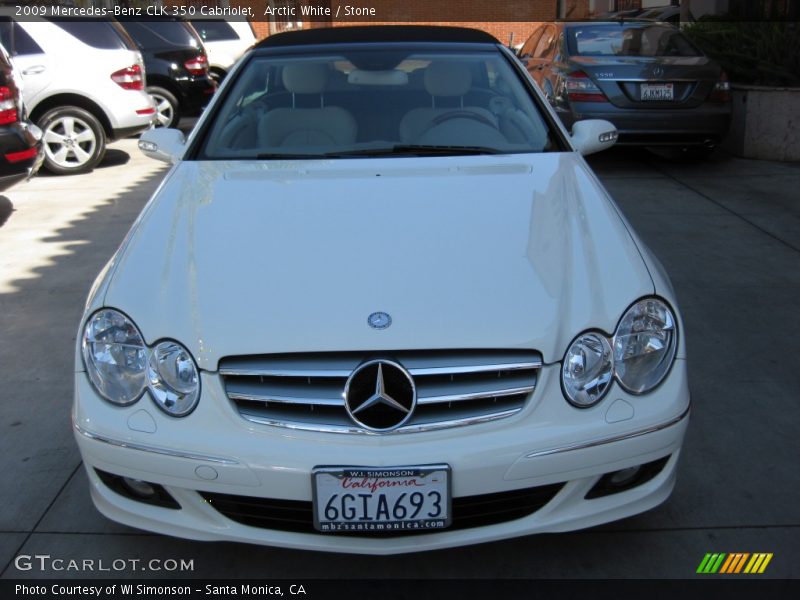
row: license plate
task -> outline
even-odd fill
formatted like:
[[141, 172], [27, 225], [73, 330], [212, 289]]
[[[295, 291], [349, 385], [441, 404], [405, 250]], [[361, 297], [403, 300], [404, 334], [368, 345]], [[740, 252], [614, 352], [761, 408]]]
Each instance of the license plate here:
[[322, 532], [354, 532], [377, 533], [444, 529], [451, 524], [450, 495], [450, 468], [446, 465], [418, 466], [380, 468], [368, 467], [318, 467], [312, 473], [314, 501], [314, 524], [316, 529]]
[[641, 84], [640, 91], [640, 96], [642, 101], [670, 101], [674, 99], [674, 88], [672, 83], [666, 83], [664, 84]]

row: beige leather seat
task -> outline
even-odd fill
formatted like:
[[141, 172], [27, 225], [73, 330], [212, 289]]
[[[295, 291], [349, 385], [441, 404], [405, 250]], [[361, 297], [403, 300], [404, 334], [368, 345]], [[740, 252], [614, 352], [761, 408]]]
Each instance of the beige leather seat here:
[[[472, 88], [472, 77], [468, 66], [462, 63], [441, 61], [431, 63], [424, 72], [424, 87], [431, 96], [432, 106], [412, 109], [401, 120], [399, 126], [399, 137], [405, 143], [413, 143], [418, 142], [428, 130], [447, 119], [449, 114], [454, 118], [466, 113], [468, 119], [471, 113], [475, 121], [488, 123], [497, 128], [497, 118], [488, 110], [481, 107], [463, 105], [463, 96]], [[460, 106], [452, 107], [436, 107], [436, 98], [460, 98]]]
[[[263, 116], [258, 125], [258, 143], [261, 148], [293, 146], [329, 146], [338, 147], [354, 143], [356, 139], [357, 125], [354, 116], [341, 107], [324, 105], [324, 92], [329, 73], [328, 65], [320, 64], [299, 64], [283, 67], [282, 77], [285, 88], [293, 94], [293, 108], [275, 108]], [[296, 96], [301, 94], [312, 94], [319, 95], [320, 108], [296, 108]]]

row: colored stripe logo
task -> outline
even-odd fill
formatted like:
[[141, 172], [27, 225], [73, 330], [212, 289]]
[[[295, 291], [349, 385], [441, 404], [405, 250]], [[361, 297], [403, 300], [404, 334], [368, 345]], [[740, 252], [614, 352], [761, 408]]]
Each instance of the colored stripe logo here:
[[697, 569], [696, 573], [701, 574], [760, 574], [764, 573], [773, 556], [773, 553], [706, 553], [703, 559]]

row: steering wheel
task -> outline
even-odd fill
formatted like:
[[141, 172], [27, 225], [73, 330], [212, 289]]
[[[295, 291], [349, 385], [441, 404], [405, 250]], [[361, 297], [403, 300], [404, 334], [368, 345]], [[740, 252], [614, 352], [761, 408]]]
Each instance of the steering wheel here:
[[470, 119], [491, 127], [494, 129], [498, 129], [497, 125], [489, 118], [481, 114], [467, 110], [457, 110], [442, 114], [433, 119], [430, 124], [430, 128], [437, 126], [447, 121], [454, 119]]

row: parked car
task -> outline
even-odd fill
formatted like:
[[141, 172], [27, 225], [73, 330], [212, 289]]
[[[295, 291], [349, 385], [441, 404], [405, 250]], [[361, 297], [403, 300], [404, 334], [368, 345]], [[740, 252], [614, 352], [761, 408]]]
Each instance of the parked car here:
[[626, 20], [618, 22], [545, 23], [536, 29], [520, 51], [520, 58], [531, 75], [547, 96], [564, 124], [569, 128], [582, 119], [607, 119], [619, 129], [619, 144], [686, 147], [704, 153], [719, 143], [728, 131], [731, 115], [730, 87], [727, 76], [718, 63], [703, 55], [677, 28], [665, 23]]
[[154, 102], [144, 91], [144, 72], [141, 56], [125, 32], [114, 21], [66, 19], [47, 20], [30, 17], [17, 21], [8, 16], [0, 18], [0, 41], [10, 53], [24, 83], [23, 98], [31, 119], [44, 133], [45, 169], [57, 174], [71, 174], [91, 170], [102, 160], [108, 143], [141, 132], [150, 127], [155, 114]]
[[195, 30], [187, 22], [176, 19], [139, 21], [122, 18], [121, 22], [142, 52], [147, 75], [147, 90], [154, 98], [157, 108], [157, 125], [165, 127], [176, 127], [182, 116], [194, 116], [200, 113], [216, 90], [216, 83], [209, 77], [208, 60], [202, 41]]
[[132, 526], [194, 539], [227, 540], [328, 551], [380, 554], [421, 551], [531, 534], [584, 528], [644, 511], [666, 500], [673, 486], [689, 411], [684, 335], [674, 293], [662, 268], [632, 230], [581, 156], [612, 146], [617, 132], [606, 121], [582, 121], [569, 136], [514, 55], [489, 34], [475, 30], [416, 26], [312, 29], [270, 36], [247, 54], [186, 141], [177, 129], [156, 129], [141, 135], [141, 150], [174, 166], [93, 288], [77, 335], [73, 424], [95, 504], [104, 515]]
[[225, 20], [217, 18], [193, 18], [190, 22], [201, 38], [206, 49], [209, 63], [209, 73], [218, 83], [223, 80], [233, 65], [256, 40], [251, 24], [247, 20], [233, 19]]
[[15, 73], [10, 59], [4, 47], [0, 44], [0, 191], [4, 191], [21, 180], [33, 176], [38, 170], [43, 160], [42, 131], [28, 120], [19, 90], [19, 80]]

